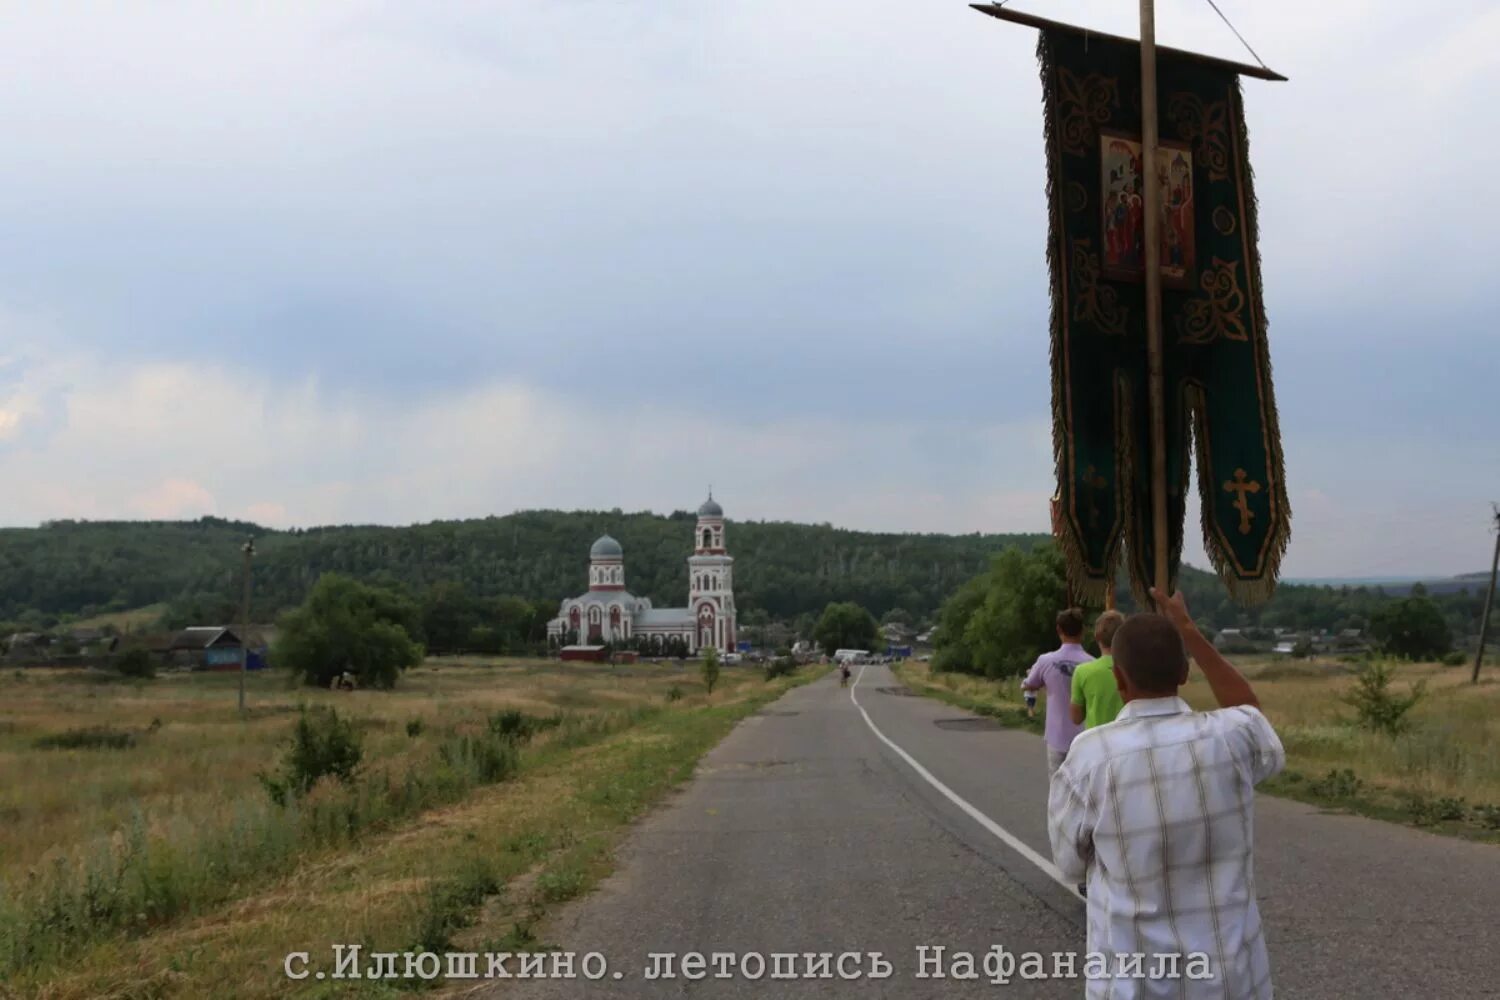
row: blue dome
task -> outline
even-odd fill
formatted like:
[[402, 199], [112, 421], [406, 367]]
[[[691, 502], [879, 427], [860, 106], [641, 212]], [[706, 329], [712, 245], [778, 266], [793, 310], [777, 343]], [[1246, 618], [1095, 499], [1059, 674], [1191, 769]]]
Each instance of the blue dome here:
[[698, 508], [698, 517], [723, 517], [723, 510], [719, 503], [714, 500], [711, 493], [707, 500]]
[[590, 552], [591, 559], [612, 558], [619, 558], [623, 556], [623, 549], [619, 542], [609, 535], [605, 534], [595, 541], [592, 546]]

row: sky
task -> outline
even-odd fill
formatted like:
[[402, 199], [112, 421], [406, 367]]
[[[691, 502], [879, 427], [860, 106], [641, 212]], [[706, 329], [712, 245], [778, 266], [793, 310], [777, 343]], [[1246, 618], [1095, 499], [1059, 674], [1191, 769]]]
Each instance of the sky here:
[[[540, 508], [692, 509], [711, 485], [731, 518], [806, 521], [888, 531], [1047, 531], [1051, 476], [1044, 167], [1034, 31], [992, 20], [949, 0], [546, 0], [206, 4], [182, 1], [10, 5], [0, 55], [0, 525], [63, 518], [243, 517], [269, 526], [422, 522]], [[1500, 170], [1500, 7], [1475, 0], [1420, 6], [1334, 0], [1226, 0], [1220, 4], [1262, 58], [1292, 81], [1244, 84], [1261, 215], [1265, 294], [1294, 521], [1285, 574], [1306, 577], [1457, 573], [1487, 568], [1491, 500], [1500, 499], [1494, 401], [1500, 367], [1492, 326]], [[1160, 42], [1249, 60], [1204, 1], [1157, 0]], [[1119, 0], [1014, 0], [1016, 8], [1133, 36], [1136, 6]], [[1205, 563], [1190, 511], [1188, 561]]]

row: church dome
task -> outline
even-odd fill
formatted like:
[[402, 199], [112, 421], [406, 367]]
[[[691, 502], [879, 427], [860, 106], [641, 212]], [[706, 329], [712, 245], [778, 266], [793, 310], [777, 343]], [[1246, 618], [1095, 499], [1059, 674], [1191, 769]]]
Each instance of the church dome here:
[[623, 549], [619, 542], [609, 535], [605, 534], [595, 541], [592, 546], [590, 552], [591, 559], [612, 558], [619, 558], [623, 556]]
[[707, 500], [698, 508], [698, 517], [723, 517], [723, 510], [719, 503], [714, 500], [711, 493]]

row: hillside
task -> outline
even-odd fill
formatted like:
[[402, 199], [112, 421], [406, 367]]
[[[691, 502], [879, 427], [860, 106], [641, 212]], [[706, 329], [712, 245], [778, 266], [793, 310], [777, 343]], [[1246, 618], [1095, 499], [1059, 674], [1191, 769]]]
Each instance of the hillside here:
[[[254, 601], [258, 618], [299, 603], [313, 581], [327, 570], [420, 588], [442, 581], [457, 581], [478, 596], [518, 595], [537, 600], [559, 600], [585, 588], [588, 545], [606, 531], [625, 547], [628, 588], [660, 605], [685, 603], [694, 514], [680, 511], [667, 515], [613, 511], [527, 511], [499, 517], [398, 527], [350, 526], [278, 531], [210, 517], [190, 522], [52, 522], [35, 529], [0, 529], [0, 622], [71, 614], [85, 617], [169, 601], [204, 620], [229, 620], [239, 597], [240, 547], [247, 536], [255, 536]], [[988, 557], [1006, 545], [1032, 545], [1045, 540], [1041, 535], [930, 535], [858, 532], [823, 525], [731, 521], [728, 542], [736, 561], [737, 598], [742, 613], [759, 608], [780, 619], [817, 609], [832, 600], [856, 600], [878, 614], [894, 607], [929, 615], [955, 587], [985, 568]]]
[[[0, 529], [0, 622], [48, 626], [64, 615], [95, 620], [118, 612], [166, 604], [169, 623], [235, 620], [240, 592], [240, 547], [249, 536], [255, 537], [254, 618], [265, 620], [301, 602], [311, 584], [326, 571], [423, 590], [436, 582], [455, 581], [476, 597], [516, 596], [550, 604], [585, 588], [588, 547], [607, 531], [625, 546], [628, 588], [662, 606], [685, 602], [693, 513], [527, 511], [499, 517], [395, 527], [346, 526], [278, 531], [213, 517], [187, 522], [53, 522], [35, 529]], [[1046, 536], [1025, 534], [959, 535], [875, 533], [788, 522], [730, 522], [729, 546], [736, 559], [736, 592], [742, 620], [758, 611], [783, 620], [819, 610], [830, 601], [855, 600], [879, 616], [896, 606], [926, 618], [961, 584], [984, 570], [990, 557], [1006, 546], [1040, 544]], [[1268, 605], [1248, 611], [1233, 604], [1213, 575], [1186, 566], [1180, 583], [1196, 616], [1216, 627], [1253, 626], [1311, 629], [1363, 628], [1377, 606], [1411, 591], [1412, 585], [1282, 585]], [[1459, 638], [1477, 633], [1486, 580], [1433, 582], [1427, 586]], [[1131, 608], [1130, 596], [1121, 588], [1122, 607]]]

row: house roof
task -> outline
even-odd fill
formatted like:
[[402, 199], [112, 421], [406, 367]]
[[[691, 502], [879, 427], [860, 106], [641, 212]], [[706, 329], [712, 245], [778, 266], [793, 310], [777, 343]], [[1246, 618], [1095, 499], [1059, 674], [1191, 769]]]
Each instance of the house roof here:
[[197, 626], [184, 629], [178, 633], [171, 646], [172, 649], [206, 649], [226, 641], [231, 644], [239, 644], [239, 638], [225, 626]]

